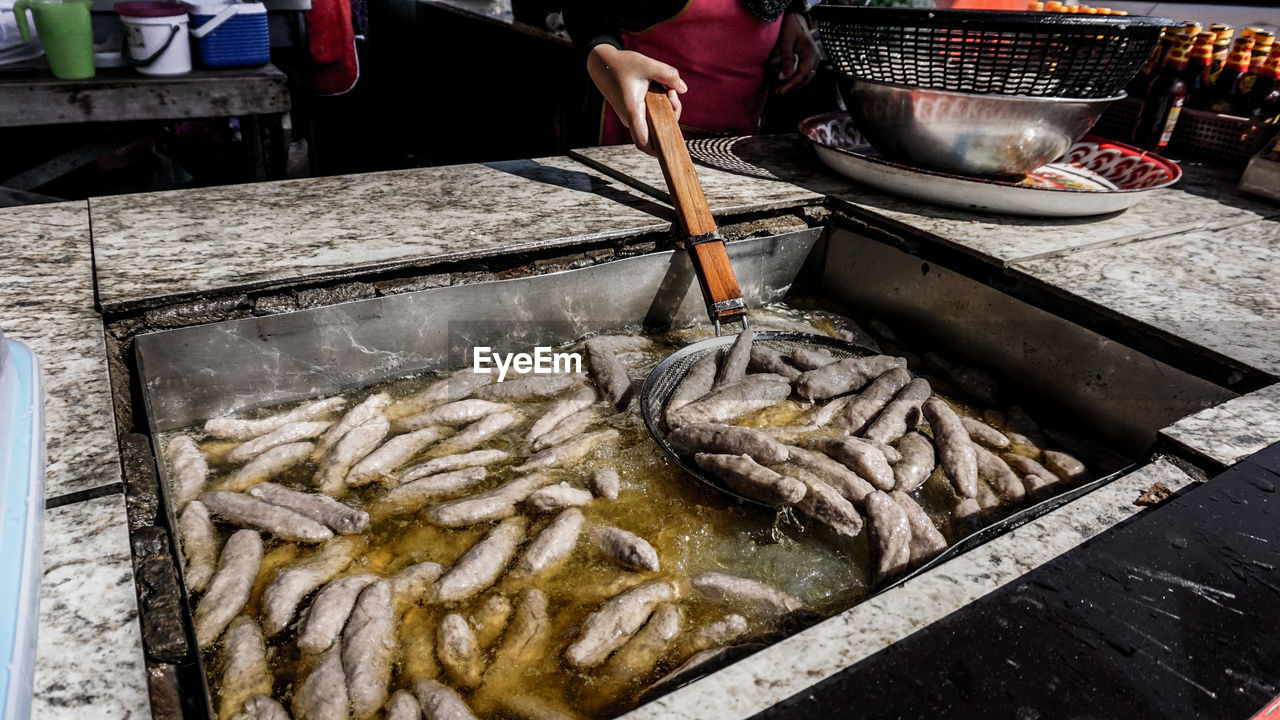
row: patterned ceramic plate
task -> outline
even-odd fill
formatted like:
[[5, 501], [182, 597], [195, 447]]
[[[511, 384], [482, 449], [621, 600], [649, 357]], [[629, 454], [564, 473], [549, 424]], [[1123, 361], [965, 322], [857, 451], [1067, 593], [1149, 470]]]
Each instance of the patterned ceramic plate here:
[[800, 132], [812, 142], [821, 160], [837, 173], [889, 193], [946, 206], [993, 213], [1047, 217], [1075, 217], [1102, 214], [1125, 209], [1139, 202], [1147, 192], [1176, 183], [1182, 176], [1178, 165], [1158, 155], [1121, 143], [1088, 135], [1060, 158], [1018, 180], [998, 179], [963, 176], [929, 170], [885, 159], [865, 141], [846, 112], [831, 112], [809, 118], [800, 123]]

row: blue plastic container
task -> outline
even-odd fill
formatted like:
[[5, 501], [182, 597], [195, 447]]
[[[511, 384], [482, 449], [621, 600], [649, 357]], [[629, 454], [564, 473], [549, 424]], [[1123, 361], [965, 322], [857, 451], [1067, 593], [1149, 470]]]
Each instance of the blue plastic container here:
[[42, 568], [45, 453], [43, 394], [39, 361], [24, 343], [4, 339], [0, 333], [0, 549], [0, 654], [0, 718], [7, 720], [26, 720], [30, 717]]
[[256, 66], [270, 62], [270, 52], [267, 13], [264, 3], [204, 4], [185, 2], [190, 18], [190, 29], [196, 56], [205, 67], [214, 68]]

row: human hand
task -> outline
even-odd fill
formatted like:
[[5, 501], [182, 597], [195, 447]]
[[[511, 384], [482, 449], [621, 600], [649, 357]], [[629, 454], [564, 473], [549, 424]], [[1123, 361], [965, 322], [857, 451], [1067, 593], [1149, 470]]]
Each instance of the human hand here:
[[650, 155], [656, 154], [651, 145], [645, 107], [645, 96], [654, 81], [668, 89], [667, 93], [678, 121], [682, 110], [678, 94], [688, 91], [676, 68], [637, 52], [621, 50], [607, 44], [600, 44], [591, 49], [587, 59], [588, 72], [594, 83], [621, 121], [630, 131], [635, 146]]
[[779, 34], [778, 47], [781, 63], [780, 78], [788, 81], [775, 91], [780, 94], [784, 94], [807, 85], [815, 75], [819, 56], [817, 47], [813, 39], [807, 22], [803, 16], [797, 13], [787, 13], [783, 18]]

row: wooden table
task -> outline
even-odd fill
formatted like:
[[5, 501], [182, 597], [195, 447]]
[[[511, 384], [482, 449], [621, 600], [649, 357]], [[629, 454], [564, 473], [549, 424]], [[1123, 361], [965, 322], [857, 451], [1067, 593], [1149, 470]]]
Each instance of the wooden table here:
[[[272, 65], [220, 70], [198, 70], [178, 76], [145, 76], [130, 68], [98, 69], [96, 77], [83, 80], [63, 80], [52, 77], [43, 61], [36, 65], [0, 68], [0, 128], [136, 121], [165, 121], [213, 117], [240, 117], [243, 136], [250, 142], [254, 157], [253, 179], [264, 180], [280, 174], [272, 168], [283, 167], [281, 120], [291, 107], [286, 75]], [[30, 177], [31, 169], [0, 184], [27, 190], [49, 180], [54, 167]]]

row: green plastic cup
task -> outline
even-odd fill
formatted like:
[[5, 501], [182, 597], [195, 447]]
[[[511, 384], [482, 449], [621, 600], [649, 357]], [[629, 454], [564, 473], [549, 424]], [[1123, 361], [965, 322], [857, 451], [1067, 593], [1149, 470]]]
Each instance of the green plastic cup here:
[[90, 7], [92, 0], [17, 0], [13, 8], [21, 37], [26, 41], [32, 40], [27, 20], [27, 10], [34, 16], [35, 26], [54, 76], [61, 79], [81, 79], [94, 77], [95, 72]]

